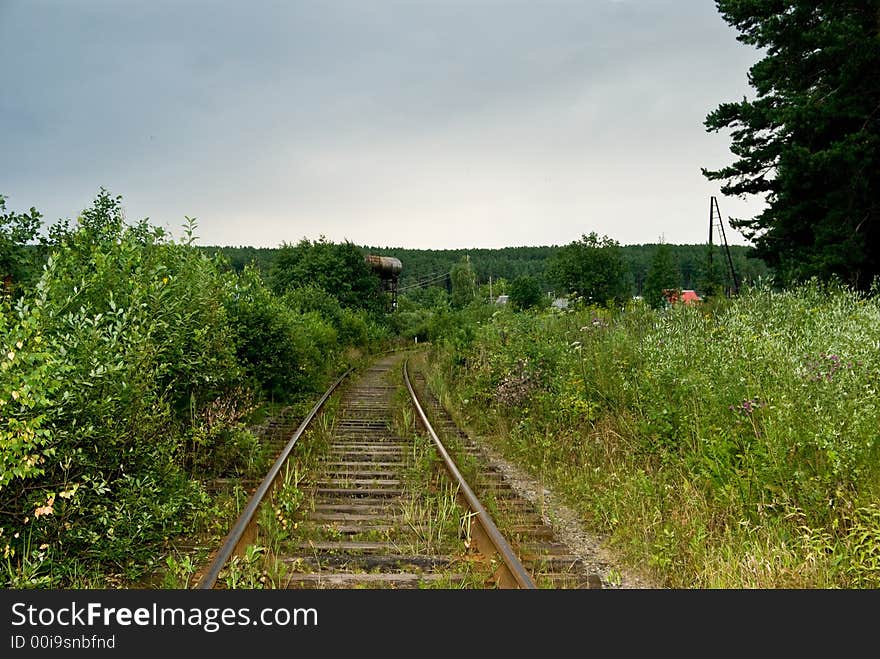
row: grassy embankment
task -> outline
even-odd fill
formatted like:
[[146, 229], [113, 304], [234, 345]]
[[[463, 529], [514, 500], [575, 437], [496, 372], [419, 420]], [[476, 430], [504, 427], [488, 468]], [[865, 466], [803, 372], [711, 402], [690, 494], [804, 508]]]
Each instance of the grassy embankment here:
[[585, 307], [564, 313], [498, 313], [466, 339], [434, 345], [432, 385], [473, 431], [489, 438], [507, 455], [522, 462], [568, 500], [632, 565], [641, 567], [666, 586], [681, 588], [874, 588], [880, 585], [880, 444], [877, 437], [880, 426], [880, 300], [835, 287], [809, 285], [790, 291], [755, 290], [716, 305], [655, 311], [640, 305], [620, 312]]

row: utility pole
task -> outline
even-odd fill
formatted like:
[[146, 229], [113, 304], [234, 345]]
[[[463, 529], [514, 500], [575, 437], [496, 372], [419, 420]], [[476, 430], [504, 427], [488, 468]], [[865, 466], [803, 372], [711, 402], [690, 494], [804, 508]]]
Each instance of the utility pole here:
[[709, 225], [709, 265], [711, 271], [712, 259], [712, 250], [713, 228], [717, 216], [717, 224], [719, 228], [725, 251], [730, 275], [732, 283], [732, 294], [735, 295], [739, 294], [740, 283], [734, 267], [731, 254], [724, 229], [723, 222], [717, 200], [716, 196], [710, 196], [710, 202]]

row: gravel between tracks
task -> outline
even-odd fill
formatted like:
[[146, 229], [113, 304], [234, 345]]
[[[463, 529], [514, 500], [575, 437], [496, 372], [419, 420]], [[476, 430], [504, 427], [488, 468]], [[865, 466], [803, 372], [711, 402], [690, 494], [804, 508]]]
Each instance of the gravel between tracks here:
[[623, 564], [607, 546], [599, 536], [584, 529], [577, 513], [563, 503], [552, 491], [516, 465], [508, 461], [490, 447], [480, 442], [482, 450], [493, 465], [503, 473], [517, 493], [538, 506], [546, 523], [552, 526], [560, 541], [566, 544], [573, 555], [577, 556], [601, 578], [603, 588], [627, 589], [651, 589], [662, 588], [648, 577]]

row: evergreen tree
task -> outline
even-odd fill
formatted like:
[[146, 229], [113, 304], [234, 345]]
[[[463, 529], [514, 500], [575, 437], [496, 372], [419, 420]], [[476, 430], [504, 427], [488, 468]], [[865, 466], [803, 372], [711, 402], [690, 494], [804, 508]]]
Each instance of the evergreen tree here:
[[657, 247], [645, 280], [643, 292], [643, 297], [648, 304], [655, 308], [661, 308], [666, 302], [663, 290], [670, 289], [679, 289], [681, 285], [681, 273], [678, 265], [673, 256], [672, 251], [666, 243], [659, 243]]
[[731, 130], [731, 151], [738, 159], [732, 164], [713, 171], [702, 169], [707, 179], [725, 181], [721, 192], [734, 195], [766, 195], [767, 208], [752, 219], [732, 219], [731, 224], [742, 231], [785, 284], [812, 276], [836, 276], [864, 290], [880, 272], [880, 87], [880, 0], [715, 0], [723, 19], [739, 31], [738, 41], [763, 49], [765, 56], [749, 69], [749, 82], [756, 91], [756, 99], [722, 103], [704, 120], [708, 131]]
[[725, 275], [722, 266], [721, 260], [723, 257], [713, 246], [706, 246], [705, 263], [702, 276], [699, 280], [699, 287], [703, 294], [703, 299], [709, 299], [715, 297], [724, 295], [726, 290], [725, 281]]

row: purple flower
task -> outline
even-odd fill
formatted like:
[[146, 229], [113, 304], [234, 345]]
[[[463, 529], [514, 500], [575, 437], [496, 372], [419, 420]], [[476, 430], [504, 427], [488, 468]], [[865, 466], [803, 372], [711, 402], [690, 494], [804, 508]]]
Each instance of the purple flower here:
[[734, 412], [741, 413], [749, 418], [756, 409], [766, 407], [767, 404], [759, 399], [758, 396], [750, 399], [745, 399], [737, 405], [730, 405], [729, 409]]

